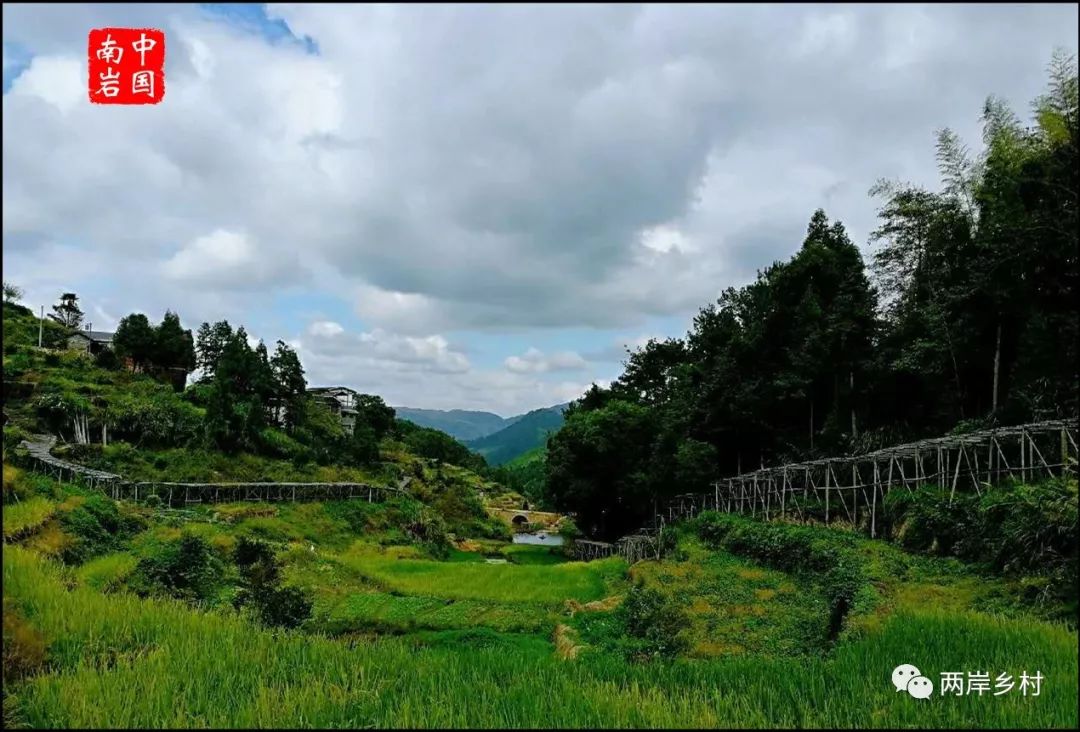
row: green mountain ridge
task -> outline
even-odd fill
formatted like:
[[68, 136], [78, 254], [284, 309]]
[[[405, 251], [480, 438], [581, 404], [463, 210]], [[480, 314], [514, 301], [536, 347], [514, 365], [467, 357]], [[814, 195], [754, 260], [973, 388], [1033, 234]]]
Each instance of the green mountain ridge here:
[[394, 407], [398, 416], [420, 426], [437, 429], [463, 441], [478, 439], [502, 430], [524, 415], [506, 418], [490, 412], [465, 410], [443, 410], [401, 407]]
[[569, 403], [531, 411], [517, 419], [514, 423], [497, 432], [478, 439], [467, 441], [467, 446], [484, 457], [493, 466], [503, 465], [526, 453], [544, 445], [547, 435], [561, 427], [564, 421], [563, 413]]

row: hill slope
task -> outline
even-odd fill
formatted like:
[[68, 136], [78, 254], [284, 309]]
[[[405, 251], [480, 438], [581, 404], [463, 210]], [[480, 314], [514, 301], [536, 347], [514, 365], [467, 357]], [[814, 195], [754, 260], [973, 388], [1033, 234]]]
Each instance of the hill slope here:
[[478, 439], [494, 433], [506, 427], [519, 417], [507, 419], [490, 412], [461, 410], [440, 410], [399, 407], [394, 407], [398, 416], [420, 426], [438, 429], [460, 440], [469, 440]]
[[481, 438], [468, 441], [467, 446], [485, 457], [490, 465], [501, 465], [543, 444], [548, 434], [558, 429], [564, 423], [563, 412], [568, 404], [563, 404], [532, 411], [519, 418], [512, 424], [499, 431]]

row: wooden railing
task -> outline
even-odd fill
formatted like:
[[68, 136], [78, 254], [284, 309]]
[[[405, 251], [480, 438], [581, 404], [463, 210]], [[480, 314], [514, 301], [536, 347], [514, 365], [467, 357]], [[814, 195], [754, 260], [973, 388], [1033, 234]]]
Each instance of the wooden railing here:
[[957, 492], [970, 490], [980, 494], [1005, 478], [1027, 481], [1077, 473], [1077, 420], [1054, 420], [917, 441], [858, 455], [821, 459], [765, 468], [714, 482], [712, 493], [679, 495], [668, 501], [656, 520], [672, 521], [712, 510], [773, 518], [808, 519], [812, 508], [827, 524], [839, 519], [876, 537], [878, 505], [892, 490], [934, 485], [949, 492], [951, 501]]
[[55, 443], [55, 437], [36, 435], [21, 444], [28, 451], [24, 463], [30, 468], [61, 481], [76, 482], [101, 491], [117, 500], [145, 501], [155, 495], [166, 506], [187, 506], [200, 503], [310, 501], [362, 499], [372, 502], [380, 502], [392, 495], [406, 494], [405, 487], [412, 478], [405, 478], [397, 487], [377, 486], [359, 482], [256, 482], [216, 483], [149, 481], [136, 482], [124, 480], [121, 476], [63, 460], [51, 454], [51, 449]]

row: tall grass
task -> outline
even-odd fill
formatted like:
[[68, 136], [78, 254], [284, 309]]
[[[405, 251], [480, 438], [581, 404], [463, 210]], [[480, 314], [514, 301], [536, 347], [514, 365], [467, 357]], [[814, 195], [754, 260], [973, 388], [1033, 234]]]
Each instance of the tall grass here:
[[368, 629], [377, 631], [406, 632], [418, 629], [451, 629], [490, 628], [497, 631], [533, 633], [542, 632], [551, 633], [556, 622], [550, 613], [523, 603], [494, 603], [489, 601], [463, 600], [452, 601], [431, 597], [398, 596], [380, 592], [354, 592], [343, 595], [317, 599], [313, 627], [335, 634]]
[[[197, 612], [175, 601], [141, 600], [124, 594], [105, 596], [84, 587], [65, 590], [56, 567], [18, 546], [4, 551], [4, 588], [24, 616], [48, 638], [52, 672], [10, 687], [13, 720], [37, 727], [363, 727], [703, 727], [1075, 727], [1077, 723], [1077, 635], [1058, 625], [1002, 619], [973, 613], [945, 614], [929, 610], [896, 615], [874, 637], [841, 646], [830, 658], [750, 659], [634, 665], [613, 657], [587, 654], [574, 663], [511, 647], [421, 648], [400, 639], [351, 646], [323, 638], [256, 630], [235, 616]], [[902, 662], [915, 663], [934, 680], [941, 671], [1040, 672], [1045, 676], [1041, 696], [940, 697], [919, 701], [892, 689], [890, 671]]]
[[338, 561], [389, 590], [404, 594], [456, 599], [487, 600], [510, 602], [561, 603], [568, 599], [587, 601], [603, 598], [609, 584], [625, 572], [625, 562], [618, 558], [588, 563], [572, 562], [549, 566], [426, 561], [422, 560], [395, 560], [376, 555], [347, 553], [338, 557]]
[[51, 517], [55, 509], [56, 503], [40, 496], [33, 496], [20, 502], [3, 505], [3, 532], [5, 540], [12, 539], [27, 534], [43, 524]]
[[100, 557], [87, 562], [75, 570], [75, 574], [80, 582], [93, 589], [104, 592], [114, 591], [121, 588], [124, 581], [137, 568], [139, 558], [127, 552], [118, 552]]

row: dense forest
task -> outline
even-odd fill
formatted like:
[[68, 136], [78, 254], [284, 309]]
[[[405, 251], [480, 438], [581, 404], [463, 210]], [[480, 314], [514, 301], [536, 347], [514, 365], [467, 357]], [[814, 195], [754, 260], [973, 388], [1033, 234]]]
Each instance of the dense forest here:
[[880, 205], [869, 266], [840, 223], [819, 210], [812, 214], [801, 248], [787, 261], [768, 265], [749, 286], [729, 289], [698, 313], [685, 337], [651, 342], [628, 356], [623, 374], [607, 388], [594, 386], [567, 410], [565, 426], [548, 441], [546, 498], [561, 509], [577, 511], [581, 528], [610, 539], [650, 520], [656, 503], [667, 495], [704, 490], [712, 478], [779, 462], [869, 449], [908, 439], [1077, 413], [1077, 170], [1077, 74], [1075, 58], [1056, 53], [1050, 65], [1048, 88], [1033, 102], [1033, 124], [1027, 127], [1003, 101], [990, 97], [983, 108], [983, 152], [973, 156], [954, 132], [945, 128], [936, 135], [941, 187], [937, 192], [907, 183], [880, 181], [870, 192]]

